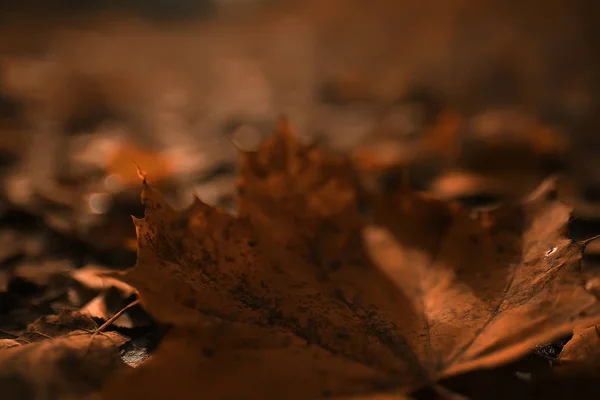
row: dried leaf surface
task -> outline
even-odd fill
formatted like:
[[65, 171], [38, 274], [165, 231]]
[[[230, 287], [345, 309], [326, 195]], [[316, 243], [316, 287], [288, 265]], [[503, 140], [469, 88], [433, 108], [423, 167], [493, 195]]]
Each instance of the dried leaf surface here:
[[134, 165], [137, 164], [150, 173], [157, 182], [166, 178], [173, 174], [173, 164], [172, 160], [161, 154], [156, 154], [136, 147], [129, 143], [121, 143], [119, 147], [109, 155], [109, 159], [106, 166], [108, 173], [114, 175], [121, 185], [126, 186], [135, 186], [139, 181], [135, 173]]
[[573, 337], [564, 347], [560, 355], [559, 362], [557, 366], [557, 372], [562, 373], [571, 374], [576, 373], [597, 374], [600, 370], [600, 327], [597, 325], [594, 326], [576, 330]]
[[[409, 390], [446, 376], [481, 367], [491, 367], [523, 355], [537, 343], [551, 340], [582, 324], [592, 324], [600, 320], [600, 308], [595, 297], [586, 291], [580, 271], [581, 253], [585, 244], [569, 241], [566, 229], [571, 210], [555, 200], [553, 187], [545, 187], [525, 202], [474, 215], [454, 204], [410, 192], [382, 193], [368, 196], [371, 218], [360, 215], [364, 197], [358, 189], [356, 174], [347, 160], [297, 143], [288, 127], [284, 125], [256, 152], [243, 154], [240, 163], [239, 216], [234, 217], [199, 200], [183, 214], [171, 210], [160, 194], [146, 184], [141, 198], [146, 206], [146, 218], [136, 221], [139, 248], [137, 265], [122, 278], [139, 290], [144, 307], [160, 321], [203, 330], [202, 320], [209, 316], [239, 327], [235, 334], [265, 337], [282, 332], [303, 345], [291, 352], [289, 348], [277, 352], [280, 362], [267, 362], [270, 339], [254, 349], [260, 362], [240, 359], [240, 370], [251, 372], [252, 381], [265, 378], [244, 397], [262, 397], [265, 389], [285, 378], [294, 380], [290, 387], [302, 386], [300, 376], [312, 377], [310, 388], [327, 394], [348, 395], [346, 382], [359, 366], [368, 370], [365, 386], [374, 391], [393, 386]], [[136, 372], [140, 377], [162, 364], [165, 357], [180, 357], [191, 383], [207, 377], [204, 369], [186, 358], [185, 347], [210, 343], [200, 334], [197, 339], [166, 339], [163, 348], [185, 341], [180, 350], [158, 356]], [[210, 361], [209, 371], [230, 376], [232, 363]], [[317, 354], [323, 354], [325, 371], [316, 372], [308, 362]], [[330, 377], [320, 382], [313, 374]]]
[[[104, 320], [108, 320], [130, 302], [131, 297], [135, 294], [135, 289], [121, 281], [106, 275], [115, 271], [95, 265], [89, 265], [76, 270], [72, 274], [73, 284], [69, 294], [72, 302], [81, 305], [80, 311], [87, 314], [92, 317]], [[131, 328], [139, 326], [141, 321], [133, 321], [129, 314], [125, 313], [111, 323], [112, 326]]]
[[305, 341], [290, 333], [277, 328], [258, 327], [253, 325], [213, 321], [208, 318], [199, 326], [174, 329], [164, 340], [163, 344], [148, 362], [139, 367], [132, 373], [124, 373], [108, 384], [105, 390], [105, 398], [116, 399], [141, 398], [191, 398], [201, 395], [207, 398], [283, 398], [304, 399], [339, 394], [370, 393], [377, 382], [384, 386], [388, 380], [378, 379], [382, 375], [369, 367], [329, 352], [317, 346], [308, 345]]
[[581, 254], [585, 245], [568, 239], [567, 225], [571, 209], [555, 200], [555, 190], [548, 182], [521, 205], [502, 207], [491, 211], [474, 214], [448, 203], [404, 193], [384, 197], [375, 201], [374, 214], [375, 227], [366, 228], [365, 240], [379, 267], [412, 299], [419, 318], [420, 334], [411, 340], [413, 347], [418, 346], [422, 364], [437, 377], [450, 375], [481, 367], [490, 367], [515, 359], [528, 351], [537, 343], [543, 343], [570, 332], [574, 326], [588, 324], [598, 318], [600, 310], [596, 297], [584, 289], [585, 283], [581, 270]]
[[41, 317], [29, 325], [24, 333], [19, 338], [28, 343], [36, 342], [42, 340], [60, 337], [75, 331], [83, 331], [91, 333], [98, 327], [91, 317], [84, 312], [64, 310], [60, 314]]
[[29, 344], [6, 346], [6, 343], [0, 344], [0, 391], [2, 398], [13, 399], [20, 398], [49, 400], [54, 399], [76, 399], [98, 391], [109, 376], [125, 367], [118, 354], [118, 347], [127, 341], [124, 337], [114, 332], [98, 335], [91, 341], [91, 335], [84, 331], [75, 331], [64, 336]]

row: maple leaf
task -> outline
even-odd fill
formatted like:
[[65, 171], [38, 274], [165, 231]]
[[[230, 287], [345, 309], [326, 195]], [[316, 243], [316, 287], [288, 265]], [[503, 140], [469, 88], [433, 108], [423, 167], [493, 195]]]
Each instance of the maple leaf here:
[[368, 227], [365, 237], [372, 256], [377, 263], [403, 292], [418, 300], [412, 304], [417, 309], [419, 333], [425, 333], [425, 342], [420, 335], [413, 339], [420, 350], [421, 362], [439, 378], [483, 367], [491, 367], [514, 359], [527, 352], [537, 343], [548, 342], [571, 331], [577, 325], [587, 326], [598, 318], [599, 306], [596, 297], [584, 289], [585, 280], [581, 272], [581, 254], [587, 242], [574, 242], [567, 237], [570, 208], [554, 200], [555, 192], [552, 184], [547, 183], [521, 205], [503, 207], [474, 214], [451, 204], [403, 193], [382, 198], [373, 208], [378, 227]]
[[151, 177], [158, 182], [163, 180], [173, 174], [173, 161], [164, 154], [150, 152], [132, 145], [131, 143], [123, 142], [118, 145], [113, 151], [108, 153], [105, 167], [107, 171], [107, 176], [115, 176], [120, 186], [132, 186], [136, 185], [138, 181], [136, 171], [132, 166], [136, 163], [144, 167]]
[[261, 327], [250, 324], [224, 322], [211, 318], [206, 318], [195, 327], [176, 328], [165, 337], [160, 347], [150, 360], [139, 367], [140, 371], [132, 374], [124, 374], [108, 384], [104, 392], [105, 398], [183, 398], [199, 395], [210, 398], [313, 398], [325, 395], [351, 395], [357, 393], [371, 393], [375, 384], [385, 388], [389, 387], [389, 379], [370, 367], [331, 353], [320, 347], [307, 345], [306, 341], [287, 331], [276, 328]]
[[[600, 322], [600, 305], [595, 296], [586, 291], [580, 269], [584, 242], [569, 241], [566, 231], [571, 209], [557, 201], [549, 183], [525, 202], [475, 214], [453, 203], [402, 190], [366, 194], [358, 189], [358, 175], [348, 160], [298, 143], [286, 123], [256, 152], [241, 154], [238, 217], [199, 201], [182, 213], [173, 211], [158, 192], [145, 184], [141, 199], [146, 206], [145, 218], [135, 221], [138, 238], [138, 263], [121, 278], [139, 290], [143, 306], [158, 320], [180, 327], [165, 339], [155, 358], [129, 376], [139, 385], [116, 381], [106, 389], [110, 398], [126, 391], [128, 398], [168, 387], [168, 379], [154, 379], [167, 370], [166, 360], [184, 366], [176, 372], [184, 381], [176, 392], [190, 394], [208, 387], [214, 398], [241, 395], [226, 385], [239, 381], [245, 398], [286, 395], [299, 398], [379, 392], [396, 386], [403, 393], [451, 375], [514, 360], [538, 345], [570, 332], [572, 327]], [[366, 201], [370, 212], [367, 217], [360, 212]], [[209, 360], [198, 355], [211, 348]]]

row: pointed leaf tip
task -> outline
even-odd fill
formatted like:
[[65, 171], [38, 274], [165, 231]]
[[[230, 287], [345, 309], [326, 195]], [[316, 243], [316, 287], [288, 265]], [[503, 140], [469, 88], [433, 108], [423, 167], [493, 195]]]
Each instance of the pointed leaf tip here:
[[137, 168], [137, 174], [140, 179], [145, 185], [147, 182], [147, 174], [138, 164], [134, 162]]
[[600, 238], [600, 234], [598, 235], [592, 236], [592, 237], [577, 241], [576, 243], [582, 248], [582, 251], [585, 250], [586, 246], [590, 243]]

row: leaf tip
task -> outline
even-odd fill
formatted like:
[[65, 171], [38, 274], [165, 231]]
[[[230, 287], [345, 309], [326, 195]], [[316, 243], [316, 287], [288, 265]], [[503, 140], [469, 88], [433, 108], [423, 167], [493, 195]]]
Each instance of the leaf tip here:
[[142, 182], [145, 186], [147, 183], [147, 173], [140, 167], [141, 166], [134, 161], [133, 162], [136, 166], [137, 170], [137, 174], [140, 180], [142, 180]]
[[134, 225], [134, 226], [138, 227], [144, 222], [144, 218], [139, 218], [135, 216], [131, 215], [132, 221]]
[[588, 238], [574, 242], [575, 243], [579, 246], [580, 246], [582, 251], [585, 250], [586, 246], [590, 243], [600, 238], [600, 234]]

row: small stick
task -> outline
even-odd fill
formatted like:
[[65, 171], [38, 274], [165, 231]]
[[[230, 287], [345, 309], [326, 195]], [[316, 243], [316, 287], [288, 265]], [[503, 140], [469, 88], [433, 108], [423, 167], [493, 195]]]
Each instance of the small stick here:
[[48, 335], [38, 331], [39, 330], [33, 329], [31, 332], [46, 338], [47, 339], [51, 339], [54, 338]]
[[96, 335], [102, 332], [124, 313], [129, 309], [141, 303], [139, 298], [129, 304], [116, 313], [116, 314], [95, 330], [92, 336]]
[[129, 304], [119, 311], [112, 317], [94, 331], [90, 337], [89, 343], [84, 353], [83, 358], [85, 359], [88, 354], [94, 339], [97, 335], [101, 333], [108, 327], [124, 313], [129, 309], [141, 303], [139, 298]]
[[18, 335], [15, 335], [9, 332], [2, 329], [0, 329], [0, 333], [5, 335], [10, 336], [13, 338], [18, 338]]

